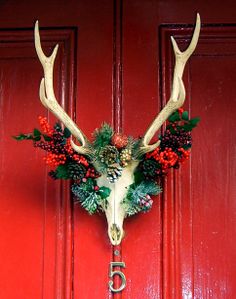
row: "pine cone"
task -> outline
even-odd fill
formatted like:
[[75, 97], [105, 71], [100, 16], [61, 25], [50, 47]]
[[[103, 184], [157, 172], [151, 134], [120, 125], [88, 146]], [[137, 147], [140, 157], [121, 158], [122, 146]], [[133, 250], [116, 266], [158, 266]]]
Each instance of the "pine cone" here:
[[110, 165], [115, 163], [117, 162], [119, 153], [115, 146], [108, 145], [101, 149], [99, 156], [101, 162], [107, 164], [105, 165]]
[[132, 157], [132, 154], [131, 149], [125, 148], [127, 149], [123, 149], [120, 154], [120, 159], [122, 167], [126, 167], [127, 166], [129, 161], [131, 161]]
[[120, 177], [122, 173], [122, 167], [118, 164], [117, 163], [112, 165], [107, 168], [107, 177], [110, 182], [113, 183], [118, 180], [119, 176]]
[[84, 166], [80, 164], [76, 163], [69, 163], [68, 168], [69, 177], [73, 179], [74, 180], [78, 180], [84, 178], [86, 173], [86, 170]]

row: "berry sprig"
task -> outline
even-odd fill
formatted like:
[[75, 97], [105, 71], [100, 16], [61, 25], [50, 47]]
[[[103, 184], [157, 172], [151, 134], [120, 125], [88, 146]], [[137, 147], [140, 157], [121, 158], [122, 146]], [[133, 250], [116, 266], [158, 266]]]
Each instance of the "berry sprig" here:
[[58, 167], [56, 166], [62, 165], [66, 163], [66, 156], [63, 154], [59, 154], [49, 153], [46, 157], [42, 158], [45, 160], [46, 164], [54, 167], [54, 166]]
[[159, 138], [161, 141], [160, 146], [153, 151], [145, 155], [143, 160], [140, 164], [138, 171], [141, 171], [145, 179], [149, 179], [156, 180], [167, 173], [168, 169], [173, 168], [179, 168], [180, 164], [189, 159], [190, 151], [192, 145], [192, 141], [191, 130], [196, 126], [199, 121], [199, 118], [189, 119], [188, 112], [183, 110], [183, 108], [181, 108], [176, 111], [169, 117], [167, 126], [165, 131]]
[[18, 141], [19, 140], [31, 139], [35, 147], [43, 150], [47, 152], [47, 156], [43, 158], [47, 165], [53, 168], [48, 174], [54, 179], [72, 179], [77, 181], [82, 181], [82, 179], [86, 179], [91, 178], [95, 179], [99, 176], [98, 172], [94, 168], [89, 162], [86, 157], [75, 152], [71, 145], [70, 139], [69, 137], [71, 136], [70, 131], [66, 128], [62, 129], [61, 125], [57, 122], [52, 128], [49, 124], [46, 117], [39, 116], [38, 119], [41, 131], [35, 128], [32, 134], [21, 134], [15, 137]]
[[38, 118], [41, 129], [43, 133], [49, 135], [47, 136], [52, 136], [52, 135], [54, 131], [53, 129], [49, 124], [46, 117], [39, 116]]

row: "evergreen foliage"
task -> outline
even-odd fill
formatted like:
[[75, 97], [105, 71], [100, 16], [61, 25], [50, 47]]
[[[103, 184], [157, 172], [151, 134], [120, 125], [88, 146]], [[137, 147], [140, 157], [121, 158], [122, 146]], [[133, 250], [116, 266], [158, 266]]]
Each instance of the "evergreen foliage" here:
[[106, 123], [103, 123], [101, 127], [101, 128], [95, 130], [93, 136], [94, 136], [93, 147], [96, 149], [94, 150], [98, 150], [110, 144], [111, 139], [114, 132], [110, 125]]
[[128, 217], [129, 216], [133, 215], [141, 211], [145, 211], [145, 210], [141, 203], [141, 199], [145, 199], [146, 201], [147, 195], [158, 195], [162, 191], [161, 187], [154, 182], [145, 180], [138, 184], [138, 185], [134, 183], [134, 184], [130, 185], [126, 197], [123, 201], [123, 203], [125, 206]]
[[103, 207], [104, 209], [107, 204], [107, 198], [110, 194], [111, 190], [109, 188], [103, 187], [99, 188], [97, 187], [96, 189], [96, 184], [94, 180], [90, 179], [86, 180], [88, 181], [78, 184], [76, 183], [72, 185], [71, 189], [73, 193], [80, 202], [83, 208], [84, 208], [90, 213], [88, 214], [93, 214]]

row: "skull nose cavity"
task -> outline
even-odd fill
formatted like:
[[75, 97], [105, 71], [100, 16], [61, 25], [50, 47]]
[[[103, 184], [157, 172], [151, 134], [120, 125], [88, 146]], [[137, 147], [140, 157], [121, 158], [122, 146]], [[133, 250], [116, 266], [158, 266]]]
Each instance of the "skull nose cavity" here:
[[119, 245], [122, 239], [123, 235], [123, 229], [120, 229], [117, 225], [113, 223], [109, 229], [109, 235], [112, 245]]

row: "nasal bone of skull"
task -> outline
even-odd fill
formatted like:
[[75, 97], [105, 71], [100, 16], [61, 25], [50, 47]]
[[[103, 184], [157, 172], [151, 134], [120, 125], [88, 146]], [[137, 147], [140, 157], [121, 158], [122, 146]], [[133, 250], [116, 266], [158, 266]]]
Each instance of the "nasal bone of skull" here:
[[109, 227], [109, 231], [108, 232], [112, 245], [119, 245], [122, 239], [124, 234], [123, 229], [118, 226], [118, 225], [114, 223]]

